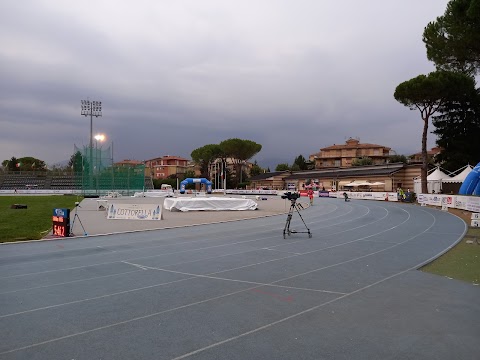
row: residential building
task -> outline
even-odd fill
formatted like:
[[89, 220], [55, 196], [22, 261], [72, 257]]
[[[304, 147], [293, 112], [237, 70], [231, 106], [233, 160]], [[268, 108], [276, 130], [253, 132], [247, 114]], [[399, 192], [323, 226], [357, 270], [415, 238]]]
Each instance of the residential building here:
[[258, 189], [279, 190], [286, 189], [286, 183], [284, 179], [290, 175], [291, 175], [291, 171], [280, 171], [274, 172], [262, 173], [256, 176], [250, 178], [250, 184], [249, 189]]
[[391, 148], [381, 145], [365, 143], [360, 143], [359, 139], [349, 138], [345, 144], [338, 145], [336, 144], [320, 149], [320, 152], [315, 154], [310, 155], [309, 159], [315, 163], [315, 169], [320, 169], [336, 167], [351, 167], [353, 160], [364, 157], [368, 157], [372, 159], [374, 165], [386, 164], [390, 154]]
[[[434, 147], [427, 151], [427, 161], [436, 164], [436, 156], [441, 152], [441, 148], [439, 147]], [[419, 152], [409, 156], [409, 163], [422, 163], [422, 154], [423, 153]]]
[[189, 168], [189, 160], [178, 156], [174, 156], [166, 155], [166, 156], [150, 159], [145, 161], [146, 173], [154, 179], [163, 179], [167, 178], [172, 175], [179, 176], [183, 175]]
[[139, 165], [143, 165], [143, 161], [127, 159], [124, 159], [124, 160], [114, 163], [114, 166], [121, 167], [133, 167]]

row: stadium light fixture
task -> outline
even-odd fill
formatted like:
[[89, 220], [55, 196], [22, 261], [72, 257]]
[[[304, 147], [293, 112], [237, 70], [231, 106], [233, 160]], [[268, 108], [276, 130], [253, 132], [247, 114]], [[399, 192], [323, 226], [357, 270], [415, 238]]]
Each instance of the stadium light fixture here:
[[102, 105], [101, 101], [100, 101], [81, 100], [81, 115], [88, 116], [90, 116], [90, 149], [94, 148], [93, 147], [93, 117], [101, 117], [102, 115]]

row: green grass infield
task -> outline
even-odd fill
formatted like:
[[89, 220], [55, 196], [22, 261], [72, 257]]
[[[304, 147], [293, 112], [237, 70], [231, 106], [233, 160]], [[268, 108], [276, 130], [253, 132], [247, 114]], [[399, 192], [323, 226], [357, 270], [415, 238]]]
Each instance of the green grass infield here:
[[[47, 196], [0, 196], [0, 242], [5, 242], [40, 239], [49, 233], [52, 227], [52, 219], [53, 209], [58, 208], [63, 208], [74, 209], [76, 201], [81, 201], [83, 198], [71, 195], [51, 195]], [[15, 204], [27, 205], [27, 209], [12, 209], [11, 206]]]
[[469, 229], [465, 237], [454, 247], [449, 251], [431, 263], [421, 268], [421, 270], [427, 272], [443, 276], [453, 279], [462, 280], [476, 285], [480, 285], [480, 228], [469, 228]]

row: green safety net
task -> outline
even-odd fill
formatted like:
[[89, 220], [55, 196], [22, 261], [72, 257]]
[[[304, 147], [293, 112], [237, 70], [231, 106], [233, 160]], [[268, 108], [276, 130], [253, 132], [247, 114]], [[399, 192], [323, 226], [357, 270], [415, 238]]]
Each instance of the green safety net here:
[[133, 194], [134, 192], [143, 191], [145, 186], [145, 165], [117, 166], [113, 164], [111, 147], [96, 147], [92, 148], [85, 146], [82, 148], [75, 146], [74, 151], [74, 163], [73, 165], [75, 177], [75, 187], [86, 195], [91, 194], [104, 195], [110, 192], [117, 192], [123, 194]]

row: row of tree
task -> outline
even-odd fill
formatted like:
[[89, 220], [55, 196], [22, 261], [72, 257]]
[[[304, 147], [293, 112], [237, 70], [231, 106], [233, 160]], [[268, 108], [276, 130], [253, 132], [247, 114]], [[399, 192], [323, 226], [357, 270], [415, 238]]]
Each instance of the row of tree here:
[[398, 85], [395, 90], [394, 97], [397, 101], [413, 110], [419, 110], [423, 122], [422, 145], [422, 192], [427, 192], [427, 173], [428, 169], [427, 146], [428, 127], [430, 119], [435, 127], [434, 133], [438, 136], [437, 145], [443, 149], [437, 158], [445, 169], [455, 170], [468, 163], [476, 164], [480, 159], [480, 90], [476, 88], [475, 75], [480, 71], [480, 0], [451, 0], [447, 5], [444, 15], [429, 23], [423, 31], [423, 41], [426, 46], [427, 58], [435, 64], [437, 70], [427, 75], [420, 75]]
[[2, 161], [2, 165], [3, 169], [10, 171], [46, 171], [47, 167], [45, 162], [39, 159], [32, 157], [23, 157], [19, 158], [13, 157], [9, 160]]
[[[223, 141], [218, 144], [209, 144], [193, 150], [191, 153], [191, 158], [200, 168], [201, 172], [201, 176], [210, 179], [211, 175], [212, 165], [219, 162], [223, 164], [223, 169], [227, 169], [227, 161], [234, 164], [235, 171], [234, 173], [233, 186], [238, 187], [240, 183], [240, 180], [244, 174], [243, 169], [244, 164], [259, 152], [260, 152], [263, 146], [253, 141], [235, 138], [231, 138]], [[261, 171], [260, 167], [255, 163], [250, 172], [251, 176]]]

